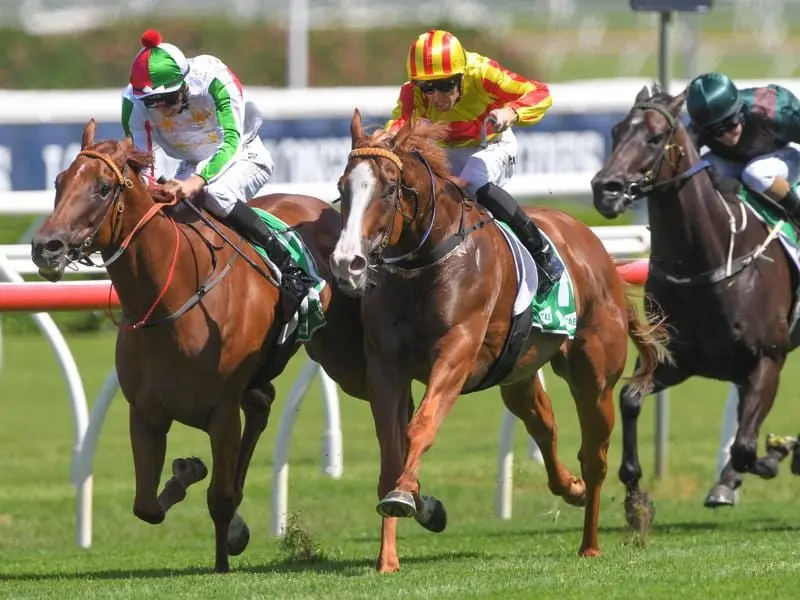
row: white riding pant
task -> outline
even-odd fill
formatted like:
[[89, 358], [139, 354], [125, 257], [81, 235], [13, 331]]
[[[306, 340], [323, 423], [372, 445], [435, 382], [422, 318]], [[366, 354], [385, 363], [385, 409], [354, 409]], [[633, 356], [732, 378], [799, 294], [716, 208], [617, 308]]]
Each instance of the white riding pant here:
[[452, 173], [464, 180], [468, 184], [467, 191], [474, 196], [477, 189], [490, 182], [503, 187], [514, 174], [518, 147], [517, 141], [513, 131], [509, 128], [484, 148], [476, 146], [447, 148]]
[[711, 152], [707, 152], [703, 156], [721, 176], [740, 180], [748, 187], [758, 192], [763, 193], [771, 187], [776, 177], [781, 177], [793, 185], [800, 180], [800, 145], [790, 144], [785, 147], [756, 157], [744, 165], [718, 156]]
[[[223, 219], [231, 212], [237, 201], [247, 202], [256, 195], [261, 188], [268, 182], [272, 174], [274, 165], [271, 155], [258, 136], [255, 136], [244, 148], [223, 173], [205, 187], [205, 206], [211, 213]], [[182, 161], [179, 166], [174, 179], [183, 180], [187, 179], [197, 171], [197, 163]]]

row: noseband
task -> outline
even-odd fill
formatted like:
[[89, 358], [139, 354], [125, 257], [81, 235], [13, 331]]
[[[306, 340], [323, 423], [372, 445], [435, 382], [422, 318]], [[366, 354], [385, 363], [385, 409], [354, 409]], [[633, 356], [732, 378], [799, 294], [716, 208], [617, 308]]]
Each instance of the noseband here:
[[644, 175], [640, 182], [631, 182], [627, 184], [623, 193], [632, 200], [637, 200], [650, 194], [680, 185], [701, 171], [711, 166], [709, 162], [702, 160], [691, 166], [685, 171], [665, 181], [658, 181], [658, 176], [665, 160], [668, 160], [669, 153], [674, 149], [678, 150], [679, 156], [674, 165], [670, 162], [670, 166], [676, 171], [681, 158], [686, 155], [679, 143], [674, 141], [678, 128], [678, 121], [672, 113], [662, 105], [651, 102], [642, 102], [634, 105], [631, 110], [653, 110], [661, 114], [667, 121], [670, 127], [668, 136], [661, 148], [660, 153], [652, 166]]

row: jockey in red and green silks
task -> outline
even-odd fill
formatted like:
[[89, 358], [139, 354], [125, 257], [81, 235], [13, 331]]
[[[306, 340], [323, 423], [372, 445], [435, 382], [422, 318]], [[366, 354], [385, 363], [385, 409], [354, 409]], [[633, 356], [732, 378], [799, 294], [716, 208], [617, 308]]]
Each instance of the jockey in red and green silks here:
[[763, 87], [738, 89], [728, 77], [719, 73], [707, 73], [696, 78], [689, 84], [687, 92], [687, 110], [691, 119], [690, 128], [699, 147], [707, 146], [710, 151], [703, 156], [722, 177], [737, 178], [754, 191], [765, 194], [780, 204], [793, 222], [800, 225], [800, 199], [792, 188], [800, 179], [800, 102], [794, 94], [782, 86], [773, 84]]
[[[258, 135], [261, 119], [254, 104], [247, 102], [245, 91], [235, 74], [218, 58], [206, 54], [187, 59], [181, 50], [172, 44], [162, 42], [161, 34], [149, 29], [141, 37], [142, 46], [131, 65], [129, 84], [122, 95], [122, 127], [137, 149], [152, 153], [155, 147], [160, 147], [166, 155], [181, 161], [174, 178], [165, 184], [165, 190], [181, 197], [202, 196], [209, 211], [250, 241], [262, 246], [281, 271], [283, 288], [292, 295], [298, 305], [313, 283], [247, 203], [270, 180], [274, 162]], [[152, 169], [145, 176], [152, 185]]]

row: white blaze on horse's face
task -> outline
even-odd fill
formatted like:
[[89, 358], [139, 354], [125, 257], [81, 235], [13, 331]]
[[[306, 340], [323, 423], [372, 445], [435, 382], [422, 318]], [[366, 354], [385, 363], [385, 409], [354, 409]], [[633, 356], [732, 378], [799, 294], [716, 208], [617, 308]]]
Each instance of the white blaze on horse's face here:
[[371, 242], [363, 237], [363, 228], [367, 209], [377, 186], [378, 182], [369, 161], [361, 161], [351, 171], [348, 176], [349, 206], [349, 213], [338, 242], [331, 257], [331, 271], [343, 290], [352, 292], [361, 291], [366, 281], [368, 264], [366, 256], [371, 249], [366, 246]]

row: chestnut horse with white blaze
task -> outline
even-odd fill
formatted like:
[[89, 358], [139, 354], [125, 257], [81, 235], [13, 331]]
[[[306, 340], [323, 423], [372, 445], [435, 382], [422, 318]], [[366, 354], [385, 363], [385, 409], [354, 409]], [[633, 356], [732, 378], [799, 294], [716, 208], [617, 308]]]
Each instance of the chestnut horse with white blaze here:
[[[383, 516], [378, 570], [393, 571], [400, 569], [396, 543], [396, 518], [413, 516], [433, 532], [444, 529], [444, 508], [437, 499], [420, 494], [419, 472], [423, 454], [433, 445], [437, 431], [461, 393], [499, 383], [504, 404], [523, 424], [542, 450], [551, 491], [572, 505], [585, 506], [583, 536], [579, 552], [583, 556], [599, 555], [598, 526], [601, 488], [607, 472], [607, 451], [614, 422], [613, 390], [625, 367], [630, 336], [642, 359], [631, 383], [649, 390], [653, 368], [664, 358], [664, 329], [643, 323], [625, 293], [625, 284], [600, 240], [581, 222], [557, 210], [527, 209], [554, 244], [572, 278], [575, 304], [574, 335], [546, 333], [527, 327], [519, 354], [500, 381], [484, 381], [506, 346], [518, 284], [515, 263], [503, 233], [489, 213], [464, 195], [463, 186], [450, 174], [445, 151], [438, 143], [444, 132], [442, 126], [418, 122], [406, 124], [395, 136], [382, 131], [366, 136], [357, 110], [351, 122], [352, 150], [340, 184], [344, 228], [331, 259], [331, 270], [342, 290], [362, 297], [362, 322], [365, 338], [368, 392], [381, 451], [378, 512]], [[581, 478], [574, 477], [558, 459], [556, 427], [550, 399], [536, 374], [547, 363], [568, 383], [579, 417], [582, 440], [580, 451]], [[428, 385], [418, 411], [409, 420], [411, 382], [416, 379]]]
[[[99, 250], [120, 300], [124, 317], [117, 339], [115, 363], [121, 389], [130, 406], [130, 429], [136, 488], [133, 509], [135, 516], [153, 525], [162, 522], [168, 509], [185, 497], [187, 487], [205, 477], [207, 470], [199, 459], [177, 459], [173, 464], [173, 476], [157, 495], [166, 452], [167, 434], [174, 420], [209, 433], [213, 464], [206, 502], [215, 528], [216, 572], [229, 571], [229, 556], [243, 552], [250, 536], [237, 510], [242, 500], [246, 474], [258, 438], [266, 426], [276, 391], [271, 383], [299, 347], [296, 338], [276, 344], [288, 318], [278, 286], [257, 270], [266, 268], [254, 249], [224, 225], [215, 230], [194, 220], [184, 221], [162, 210], [165, 205], [153, 200], [160, 188], [148, 189], [138, 175], [153, 157], [132, 148], [129, 140], [94, 142], [95, 124], [91, 120], [83, 131], [82, 149], [69, 167], [57, 177], [55, 208], [32, 239], [32, 256], [42, 275], [53, 281], [60, 279], [66, 265]], [[326, 323], [305, 345], [309, 353], [348, 394], [365, 399], [365, 369], [358, 301], [343, 295], [329, 284], [319, 292]], [[337, 211], [321, 200], [306, 196], [275, 194], [254, 199], [251, 204], [267, 210], [300, 234], [322, 278], [331, 281], [326, 264], [339, 235], [340, 221]], [[220, 236], [238, 244], [238, 252]]]

